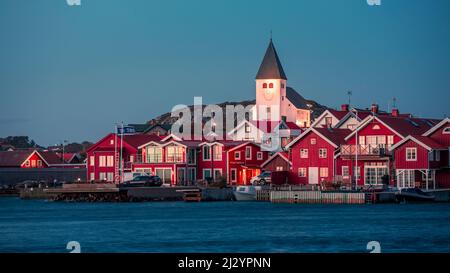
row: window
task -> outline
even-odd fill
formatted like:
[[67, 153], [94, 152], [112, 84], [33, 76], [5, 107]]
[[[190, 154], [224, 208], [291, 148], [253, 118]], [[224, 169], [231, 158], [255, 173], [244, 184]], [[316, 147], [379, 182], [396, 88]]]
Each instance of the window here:
[[241, 156], [241, 152], [239, 151], [238, 151], [234, 153], [235, 160], [240, 160]]
[[108, 181], [112, 182], [114, 179], [114, 173], [112, 172], [108, 172], [107, 175], [107, 181]]
[[134, 157], [135, 159], [134, 155], [130, 155], [130, 162], [134, 162]]
[[89, 162], [90, 166], [95, 166], [95, 157], [94, 156], [90, 156], [89, 158]]
[[176, 163], [183, 162], [183, 147], [175, 146], [168, 146], [166, 149], [166, 162], [174, 162]]
[[283, 166], [276, 166], [276, 171], [283, 171], [284, 170]]
[[417, 159], [417, 148], [406, 148], [406, 161], [416, 161]]
[[104, 172], [100, 172], [99, 175], [99, 179], [103, 181], [106, 180], [106, 173]]
[[328, 168], [326, 167], [321, 167], [320, 170], [320, 177], [328, 177]]
[[237, 170], [235, 169], [231, 169], [231, 171], [230, 178], [231, 182], [236, 182], [237, 180]]
[[99, 159], [99, 166], [101, 167], [105, 167], [106, 165], [106, 156], [100, 156]]
[[92, 172], [90, 174], [90, 181], [94, 181], [95, 179], [95, 174], [96, 173]]
[[317, 140], [315, 139], [317, 138], [311, 138], [310, 143], [312, 144], [310, 145], [315, 145]]
[[266, 107], [267, 119], [269, 119], [270, 121], [271, 115], [271, 107]]
[[27, 167], [30, 167], [30, 162], [28, 159], [25, 163], [26, 168]]
[[387, 175], [388, 173], [388, 169], [386, 164], [384, 163], [383, 163], [379, 165], [366, 165], [365, 168], [365, 184], [368, 185], [378, 185], [382, 184], [383, 180], [383, 176]]
[[349, 171], [349, 167], [347, 166], [342, 166], [342, 177], [345, 178], [349, 178], [350, 176]]
[[252, 159], [252, 147], [246, 147], [245, 152], [245, 159], [250, 160]]
[[211, 178], [211, 169], [203, 169], [203, 179], [205, 180]]
[[112, 156], [107, 156], [107, 167], [113, 167], [114, 165], [114, 157]]
[[434, 161], [434, 155], [433, 151], [432, 151], [428, 153], [428, 160], [430, 161]]
[[331, 127], [332, 125], [332, 117], [325, 117], [325, 124], [327, 127]]
[[148, 146], [146, 150], [147, 152], [146, 159], [146, 163], [158, 163], [162, 162], [162, 149], [161, 147], [153, 146]]
[[374, 130], [380, 130], [381, 129], [379, 125], [375, 125], [371, 128]]
[[42, 167], [42, 160], [37, 160], [37, 167]]
[[327, 150], [323, 148], [319, 149], [319, 158], [327, 158]]
[[443, 134], [450, 134], [450, 127], [446, 127], [443, 131]]
[[188, 180], [192, 182], [195, 182], [196, 180], [196, 168], [189, 168], [188, 171]]
[[214, 169], [214, 180], [217, 181], [221, 178], [222, 174], [222, 169]]
[[281, 83], [281, 89], [284, 89], [285, 88], [285, 84], [283, 83]]
[[36, 167], [36, 160], [31, 160], [31, 167], [34, 167], [32, 168]]
[[257, 152], [257, 160], [262, 160], [263, 158], [263, 152]]
[[110, 141], [110, 145], [114, 145], [114, 139], [111, 139]]
[[387, 143], [389, 146], [394, 144], [394, 136], [393, 135], [389, 135], [387, 138]]
[[301, 149], [300, 152], [300, 158], [308, 158], [308, 149]]
[[194, 149], [188, 149], [187, 152], [187, 163], [190, 164], [196, 164], [196, 150]]
[[299, 168], [298, 171], [298, 177], [306, 177], [306, 168]]
[[358, 139], [359, 143], [357, 144], [361, 145], [365, 145], [365, 136], [359, 136], [359, 141]]
[[269, 88], [274, 88], [274, 84], [273, 83], [269, 83]]
[[398, 188], [414, 188], [415, 186], [415, 170], [397, 170], [397, 184]]
[[437, 150], [435, 152], [435, 161], [440, 161], [440, 152], [441, 151]]
[[202, 149], [203, 156], [203, 160], [207, 161], [211, 160], [211, 147], [207, 145], [204, 145]]
[[262, 87], [265, 89], [267, 88], [267, 83], [263, 83]]
[[218, 161], [222, 160], [222, 147], [219, 145], [214, 145], [213, 147], [212, 145], [213, 151], [213, 158], [214, 160], [218, 160]]
[[249, 124], [247, 123], [245, 123], [245, 133], [250, 133], [251, 132], [251, 128]]

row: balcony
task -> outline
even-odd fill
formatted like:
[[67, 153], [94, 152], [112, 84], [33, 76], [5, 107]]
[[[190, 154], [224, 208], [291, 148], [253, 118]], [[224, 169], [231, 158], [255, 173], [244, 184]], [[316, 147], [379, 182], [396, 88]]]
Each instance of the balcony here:
[[371, 157], [379, 157], [388, 156], [390, 155], [389, 146], [390, 145], [386, 145], [382, 144], [383, 145], [342, 145], [341, 148], [341, 155], [344, 156], [354, 157], [357, 155], [362, 157], [366, 156]]

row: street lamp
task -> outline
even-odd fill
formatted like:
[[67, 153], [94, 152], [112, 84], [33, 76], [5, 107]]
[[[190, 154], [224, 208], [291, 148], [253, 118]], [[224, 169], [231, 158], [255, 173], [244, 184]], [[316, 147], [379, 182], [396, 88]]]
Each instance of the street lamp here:
[[65, 164], [64, 156], [65, 148], [64, 150], [65, 143], [69, 143], [68, 142], [67, 140], [63, 140], [62, 143], [62, 163]]

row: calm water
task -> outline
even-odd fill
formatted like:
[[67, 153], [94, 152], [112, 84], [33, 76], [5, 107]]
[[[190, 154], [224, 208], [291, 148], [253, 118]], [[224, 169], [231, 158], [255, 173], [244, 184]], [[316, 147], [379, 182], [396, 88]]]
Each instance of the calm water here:
[[66, 203], [39, 201], [24, 201], [17, 198], [0, 198], [0, 252], [68, 252], [65, 248], [68, 241], [79, 241], [82, 252], [367, 252], [366, 247], [368, 241], [379, 241], [383, 252], [450, 252], [450, 204], [338, 206], [328, 205], [296, 205], [263, 203], [221, 202], [184, 203], [180, 202], [138, 203]]

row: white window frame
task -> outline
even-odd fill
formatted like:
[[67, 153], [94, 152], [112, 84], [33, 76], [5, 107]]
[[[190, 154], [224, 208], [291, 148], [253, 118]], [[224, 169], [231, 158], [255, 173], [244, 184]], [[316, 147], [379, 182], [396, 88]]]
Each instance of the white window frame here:
[[90, 175], [90, 181], [94, 181], [95, 179], [95, 172], [91, 172]]
[[95, 166], [95, 156], [89, 156], [89, 162], [90, 166]]
[[106, 157], [106, 167], [113, 167], [114, 165], [114, 157], [115, 156], [109, 155], [107, 156]]
[[[221, 145], [213, 145], [211, 150], [212, 152], [212, 156], [215, 161], [221, 161], [222, 159], [222, 154], [223, 150]], [[217, 149], [219, 150], [216, 150]]]
[[317, 139], [315, 138], [311, 138], [310, 141], [311, 146], [312, 145], [316, 145], [317, 141]]
[[263, 160], [263, 152], [257, 152], [257, 160]]
[[218, 178], [216, 174], [216, 171], [219, 171], [220, 172], [219, 176], [222, 176], [223, 174], [222, 168], [214, 168], [213, 171], [213, 180], [216, 181], [217, 181], [217, 177]]
[[[237, 169], [235, 168], [231, 168], [230, 171], [230, 181], [233, 182], [237, 182]], [[235, 174], [234, 176], [234, 180], [233, 177], [233, 173]]]
[[307, 177], [307, 169], [305, 168], [298, 168], [298, 177], [305, 178]]
[[444, 128], [442, 132], [444, 133], [442, 134], [450, 134], [450, 127], [445, 127], [447, 128]]
[[[349, 166], [342, 166], [341, 170], [342, 174], [341, 172], [343, 178], [349, 178], [350, 176], [350, 171]], [[345, 176], [344, 173], [347, 173]]]
[[319, 177], [322, 178], [327, 178], [329, 175], [329, 171], [328, 167], [320, 167], [319, 170]]
[[308, 158], [308, 153], [309, 153], [308, 149], [304, 148], [303, 148], [301, 149], [300, 150], [300, 158], [304, 159]]
[[202, 170], [202, 176], [203, 180], [206, 180], [205, 173], [207, 171], [209, 171], [210, 175], [210, 176], [208, 177], [213, 178], [213, 174], [211, 169], [210, 168], [206, 168]]
[[101, 181], [105, 181], [106, 179], [106, 172], [100, 172], [99, 175], [99, 180]]
[[102, 155], [100, 156], [99, 157], [99, 167], [106, 167], [107, 159], [106, 161], [106, 156]]
[[405, 154], [406, 158], [406, 161], [412, 162], [413, 161], [417, 161], [417, 148], [415, 147], [407, 147], [405, 151], [406, 155]]
[[112, 172], [107, 172], [106, 175], [106, 180], [110, 182], [114, 181], [114, 173]]
[[319, 151], [319, 158], [323, 158], [321, 159], [327, 158], [327, 149], [325, 148], [320, 148]]
[[[245, 159], [248, 160], [252, 160], [252, 147], [250, 146], [246, 146], [245, 149]], [[249, 150], [249, 154], [247, 153]]]
[[241, 158], [241, 152], [240, 151], [236, 151], [235, 150], [234, 155], [235, 160], [240, 160]]
[[441, 160], [440, 151], [441, 150], [435, 150], [435, 161], [439, 162]]
[[[202, 148], [202, 157], [203, 161], [211, 161], [211, 147], [207, 145], [204, 145]], [[208, 152], [205, 152], [205, 149], [208, 149]], [[208, 154], [208, 158], [204, 157]]]

